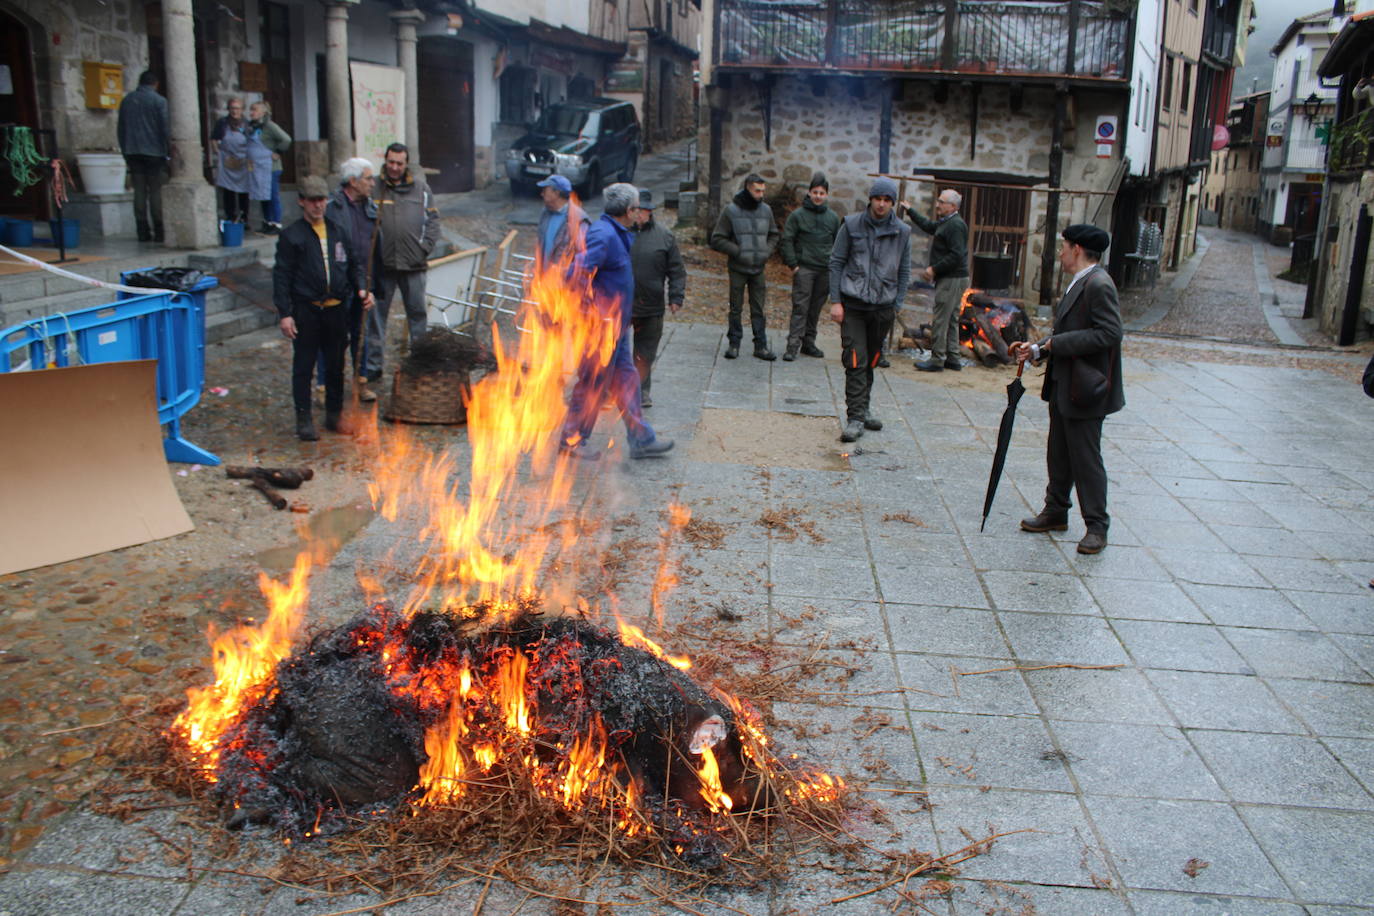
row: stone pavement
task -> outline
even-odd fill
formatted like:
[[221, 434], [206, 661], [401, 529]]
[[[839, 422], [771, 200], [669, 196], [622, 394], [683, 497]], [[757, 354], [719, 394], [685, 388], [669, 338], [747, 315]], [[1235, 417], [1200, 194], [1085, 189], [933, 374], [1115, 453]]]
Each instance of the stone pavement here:
[[[780, 742], [837, 771], [876, 779], [866, 796], [888, 813], [888, 824], [857, 816], [849, 828], [876, 847], [948, 853], [992, 832], [1019, 831], [965, 864], [952, 894], [924, 902], [932, 913], [1152, 914], [1349, 914], [1374, 910], [1374, 595], [1365, 584], [1374, 573], [1373, 405], [1358, 388], [1318, 371], [1127, 359], [1127, 410], [1107, 420], [1104, 441], [1111, 486], [1111, 547], [1095, 558], [1075, 554], [1081, 519], [1059, 536], [1020, 534], [1015, 520], [1039, 507], [1047, 415], [1030, 378], [994, 511], [983, 534], [978, 518], [1004, 395], [968, 384], [981, 369], [923, 377], [904, 364], [880, 374], [874, 406], [888, 427], [846, 448], [835, 440], [843, 383], [832, 329], [819, 341], [833, 358], [795, 362], [723, 361], [720, 328], [671, 324], [655, 380], [652, 422], [680, 446], [663, 462], [599, 462], [582, 486], [611, 485], [636, 528], [652, 533], [659, 510], [673, 497], [726, 532], [715, 546], [674, 545], [683, 584], [665, 600], [670, 621], [689, 620], [702, 604], [728, 603], [739, 635], [781, 647], [830, 649], [854, 668], [837, 706], [803, 692], [772, 709]], [[229, 872], [269, 872], [279, 848], [269, 837], [248, 838], [234, 863], [210, 847], [204, 830], [166, 810], [126, 824], [79, 809], [46, 833], [0, 880], [0, 914], [298, 914], [361, 912], [384, 901], [369, 894], [330, 896]], [[824, 858], [797, 861], [791, 880], [749, 892], [721, 890], [694, 912], [882, 914], [893, 900], [876, 895], [832, 904], [860, 888]], [[315, 608], [343, 605], [357, 593], [353, 570], [373, 564], [404, 540], [377, 518], [315, 578]], [[386, 909], [401, 914], [552, 912], [512, 887], [467, 884]], [[765, 511], [795, 509], [820, 536], [791, 538], [757, 524]], [[635, 916], [672, 910], [630, 902], [629, 891], [610, 879], [586, 895]], [[654, 572], [651, 563], [626, 575], [624, 607], [645, 607]], [[785, 443], [756, 443], [749, 430], [790, 427]], [[892, 789], [927, 789], [929, 807]], [[766, 451], [765, 467], [737, 460]], [[622, 434], [607, 418], [598, 436]]]

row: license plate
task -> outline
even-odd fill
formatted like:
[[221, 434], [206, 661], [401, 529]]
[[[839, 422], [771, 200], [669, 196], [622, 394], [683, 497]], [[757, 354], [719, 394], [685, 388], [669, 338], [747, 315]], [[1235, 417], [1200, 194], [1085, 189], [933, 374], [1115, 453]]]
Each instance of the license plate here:
[[535, 175], [542, 175], [546, 176], [552, 174], [552, 167], [544, 166], [528, 165], [525, 170], [528, 174]]

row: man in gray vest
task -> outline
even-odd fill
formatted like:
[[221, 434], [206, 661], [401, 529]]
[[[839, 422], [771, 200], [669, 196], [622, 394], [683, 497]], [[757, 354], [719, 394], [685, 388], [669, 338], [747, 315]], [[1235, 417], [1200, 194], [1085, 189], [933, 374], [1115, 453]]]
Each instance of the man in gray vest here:
[[895, 181], [881, 176], [871, 184], [868, 207], [843, 219], [829, 259], [830, 317], [840, 325], [844, 371], [847, 419], [840, 440], [853, 443], [868, 430], [882, 430], [883, 424], [869, 409], [875, 367], [882, 356], [882, 348], [895, 318], [895, 311], [905, 298], [910, 278], [910, 227], [893, 213], [898, 194]]
[[711, 247], [728, 255], [729, 292], [729, 310], [726, 359], [737, 358], [742, 337], [742, 309], [744, 294], [748, 289], [755, 358], [768, 361], [777, 359], [768, 344], [764, 308], [766, 293], [764, 267], [777, 244], [780, 234], [769, 205], [763, 202], [765, 182], [758, 174], [750, 174], [730, 204], [723, 209], [709, 238]]

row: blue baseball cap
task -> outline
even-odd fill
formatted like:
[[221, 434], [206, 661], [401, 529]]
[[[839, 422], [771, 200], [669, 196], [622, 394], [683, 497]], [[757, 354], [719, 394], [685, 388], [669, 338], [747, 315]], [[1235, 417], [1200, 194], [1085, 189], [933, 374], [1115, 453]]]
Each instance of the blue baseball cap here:
[[552, 174], [547, 178], [537, 183], [535, 187], [553, 187], [564, 194], [570, 194], [572, 191], [572, 186], [568, 178], [560, 174]]

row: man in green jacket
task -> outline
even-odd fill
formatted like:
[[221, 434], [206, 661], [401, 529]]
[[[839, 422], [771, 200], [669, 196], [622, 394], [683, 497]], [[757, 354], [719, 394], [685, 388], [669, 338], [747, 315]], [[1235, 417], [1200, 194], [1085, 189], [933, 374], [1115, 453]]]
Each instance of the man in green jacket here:
[[812, 176], [807, 196], [802, 205], [788, 216], [782, 233], [780, 252], [785, 265], [793, 272], [792, 309], [788, 339], [783, 359], [792, 362], [799, 352], [812, 357], [823, 357], [825, 353], [816, 346], [817, 323], [822, 306], [826, 303], [829, 291], [829, 258], [835, 237], [840, 227], [840, 218], [827, 206], [828, 183], [824, 173], [816, 172]]
[[935, 206], [936, 219], [932, 220], [917, 214], [906, 201], [901, 202], [906, 214], [917, 227], [933, 236], [929, 266], [920, 274], [923, 280], [935, 283], [934, 310], [932, 325], [932, 352], [928, 359], [914, 363], [919, 371], [937, 372], [945, 369], [958, 370], [963, 367], [959, 357], [958, 317], [963, 294], [969, 288], [968, 254], [968, 227], [958, 212], [962, 202], [962, 196], [951, 188], [940, 193]]

